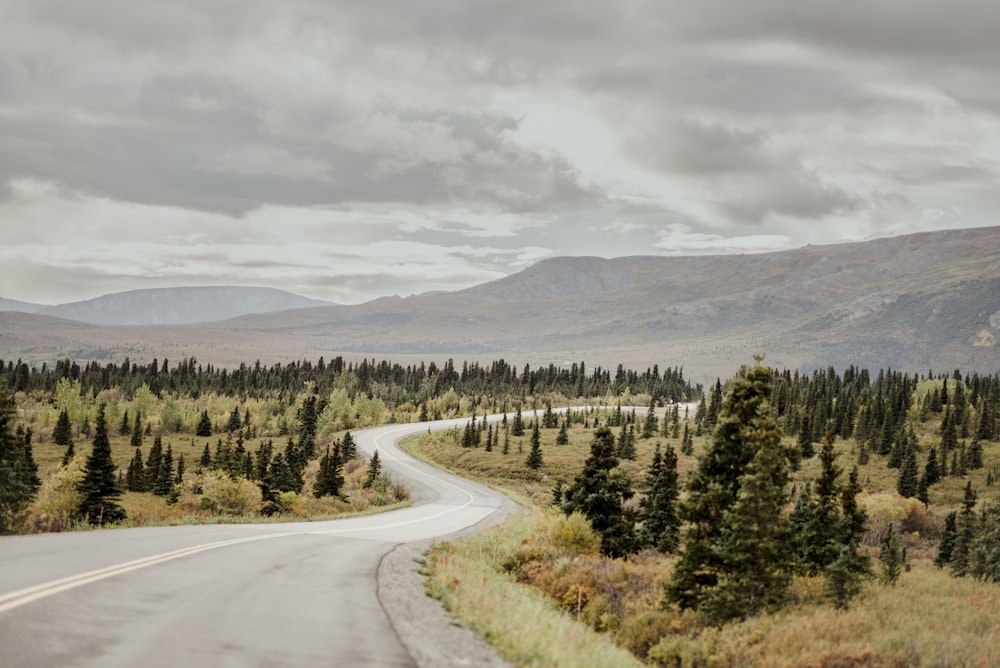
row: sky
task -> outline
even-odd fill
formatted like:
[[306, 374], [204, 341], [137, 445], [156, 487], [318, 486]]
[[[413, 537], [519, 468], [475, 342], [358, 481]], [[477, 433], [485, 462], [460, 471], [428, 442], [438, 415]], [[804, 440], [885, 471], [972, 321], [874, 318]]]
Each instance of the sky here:
[[570, 255], [619, 256], [759, 252], [925, 231], [1000, 224], [1000, 4], [991, 0], [842, 0], [836, 3], [769, 0], [738, 2], [511, 0], [260, 1], [0, 0], [0, 297], [53, 305], [129, 289], [194, 285], [260, 285], [345, 304], [391, 295], [462, 288], [503, 277], [548, 257]]

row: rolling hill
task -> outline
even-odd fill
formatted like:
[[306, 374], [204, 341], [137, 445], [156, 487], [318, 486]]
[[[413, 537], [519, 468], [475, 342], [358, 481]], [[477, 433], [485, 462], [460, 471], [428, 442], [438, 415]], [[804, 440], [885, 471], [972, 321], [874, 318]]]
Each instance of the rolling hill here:
[[385, 357], [397, 360], [454, 358], [488, 360], [504, 357], [513, 362], [543, 364], [585, 360], [589, 364], [682, 366], [695, 378], [725, 376], [760, 351], [773, 366], [805, 369], [856, 364], [872, 368], [892, 367], [919, 371], [960, 369], [991, 373], [1000, 370], [1000, 227], [921, 234], [763, 254], [722, 256], [591, 258], [560, 257], [542, 261], [516, 274], [464, 290], [348, 306], [325, 306], [241, 317], [223, 322], [171, 327], [100, 327], [34, 314], [0, 314], [0, 357], [39, 362], [70, 356], [81, 360], [196, 356], [199, 361], [227, 365], [256, 360], [267, 363], [341, 355]]

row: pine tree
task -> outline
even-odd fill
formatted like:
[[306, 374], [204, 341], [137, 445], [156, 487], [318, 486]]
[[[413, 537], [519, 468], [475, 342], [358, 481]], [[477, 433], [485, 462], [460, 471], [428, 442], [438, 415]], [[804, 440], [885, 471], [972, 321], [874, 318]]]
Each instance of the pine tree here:
[[343, 437], [340, 448], [341, 456], [341, 461], [345, 462], [349, 461], [357, 456], [357, 448], [350, 432], [346, 432]]
[[901, 496], [908, 498], [917, 496], [919, 484], [916, 456], [912, 445], [908, 440], [904, 451], [897, 481], [897, 490]]
[[212, 424], [207, 409], [201, 414], [196, 430], [196, 435], [199, 437], [210, 437], [212, 434]]
[[35, 495], [29, 472], [35, 462], [28, 463], [24, 447], [24, 438], [17, 435], [13, 426], [17, 415], [13, 397], [4, 384], [0, 389], [0, 534], [9, 532], [12, 528], [16, 517], [31, 501]]
[[199, 460], [199, 465], [202, 469], [206, 469], [211, 468], [212, 462], [210, 450], [208, 443], [206, 443], [202, 452], [201, 456]]
[[904, 558], [898, 536], [894, 528], [894, 524], [890, 522], [881, 542], [878, 558], [880, 565], [880, 579], [884, 584], [895, 585], [904, 567]]
[[312, 459], [315, 455], [315, 441], [317, 425], [316, 396], [310, 395], [304, 401], [298, 416], [300, 424], [300, 429], [298, 447], [306, 460]]
[[664, 553], [673, 553], [678, 546], [680, 521], [677, 515], [676, 503], [679, 495], [677, 465], [677, 457], [673, 447], [668, 444], [662, 457], [659, 442], [655, 447], [652, 462], [643, 482], [644, 497], [640, 500], [638, 519], [642, 523], [637, 537], [641, 546], [652, 548]]
[[326, 496], [340, 497], [344, 481], [340, 449], [336, 445], [332, 450], [328, 445], [325, 455], [321, 458], [319, 471], [314, 485], [313, 494], [317, 499]]
[[163, 454], [157, 473], [157, 478], [151, 491], [158, 496], [168, 496], [171, 492], [174, 482], [174, 476], [172, 446], [168, 443], [166, 451]]
[[566, 445], [569, 443], [569, 439], [567, 427], [567, 422], [563, 422], [561, 425], [555, 441], [556, 445]]
[[969, 552], [970, 574], [979, 579], [992, 582], [1000, 582], [1000, 498], [995, 500], [986, 506], [982, 512], [978, 529], [971, 543]]
[[186, 464], [184, 455], [183, 453], [179, 455], [177, 463], [177, 471], [175, 479], [175, 484], [180, 485], [183, 481], [184, 475], [186, 471]]
[[[837, 480], [841, 472], [840, 468], [836, 465], [836, 454], [834, 450], [834, 436], [832, 432], [825, 437], [819, 456], [822, 470], [811, 489], [816, 497], [805, 505], [805, 517], [794, 519], [802, 523], [794, 537], [798, 550], [798, 567], [807, 575], [816, 575], [824, 571], [840, 554], [840, 507]], [[796, 511], [800, 507], [797, 502]]]
[[125, 487], [127, 491], [138, 492], [142, 492], [147, 491], [145, 470], [141, 448], [135, 448], [134, 456], [130, 463], [126, 475]]
[[687, 422], [685, 422], [682, 442], [680, 450], [682, 455], [689, 456], [693, 455], [693, 438]]
[[718, 425], [709, 448], [701, 455], [688, 485], [688, 498], [680, 506], [681, 517], [689, 523], [681, 539], [680, 558], [669, 581], [665, 585], [665, 602], [704, 611], [715, 624], [781, 605], [791, 578], [793, 555], [788, 548], [788, 521], [782, 512], [786, 503], [789, 453], [781, 443], [781, 434], [769, 404], [771, 372], [758, 362], [755, 367], [745, 370], [733, 384], [720, 412]]
[[126, 515], [124, 510], [117, 502], [122, 494], [117, 482], [116, 467], [112, 458], [105, 416], [105, 407], [102, 403], [98, 410], [92, 449], [84, 468], [84, 475], [77, 488], [83, 497], [78, 512], [91, 524], [100, 525], [119, 521], [125, 519]]
[[534, 470], [540, 469], [543, 463], [543, 458], [540, 443], [540, 433], [537, 419], [533, 427], [531, 438], [531, 448], [525, 462], [527, 467]]
[[363, 484], [363, 488], [367, 489], [372, 487], [381, 474], [382, 467], [378, 451], [375, 450], [369, 462], [367, 476]]
[[511, 435], [518, 437], [523, 436], [524, 432], [524, 426], [521, 408], [519, 405], [514, 417], [511, 429]]
[[225, 428], [226, 432], [231, 434], [242, 429], [242, 423], [238, 406], [234, 406], [231, 412]]
[[65, 446], [71, 445], [73, 441], [72, 428], [67, 409], [64, 408], [60, 413], [59, 417], [52, 433], [54, 443], [58, 445]]
[[131, 435], [130, 444], [134, 447], [138, 447], [142, 445], [143, 434], [141, 422], [141, 414], [137, 411], [135, 415], [134, 423]]
[[160, 477], [160, 472], [163, 455], [161, 436], [157, 435], [155, 438], [146, 461], [145, 471], [146, 475], [146, 487], [148, 491], [154, 491]]
[[949, 558], [949, 564], [953, 574], [960, 577], [969, 574], [970, 558], [970, 549], [977, 530], [977, 520], [974, 509], [977, 502], [977, 494], [968, 480], [966, 485], [961, 510], [957, 518], [953, 544]]
[[798, 442], [798, 446], [802, 459], [810, 459], [814, 456], [815, 452], [813, 445], [812, 433], [808, 415], [802, 417], [799, 433]]
[[583, 469], [574, 479], [563, 495], [562, 509], [566, 516], [578, 511], [589, 519], [594, 530], [601, 538], [601, 553], [611, 557], [623, 557], [636, 550], [636, 540], [634, 528], [634, 517], [624, 504], [634, 495], [628, 473], [618, 467], [618, 460], [615, 454], [615, 437], [607, 426], [601, 426], [595, 430], [591, 444], [590, 454], [584, 463]]
[[129, 417], [127, 408], [123, 413], [121, 422], [119, 426], [118, 432], [120, 436], [125, 436], [130, 435], [131, 431], [131, 425], [129, 421]]
[[656, 405], [655, 400], [651, 397], [650, 401], [644, 421], [641, 434], [641, 438], [648, 439], [652, 437], [657, 431], [658, 421], [655, 412]]
[[838, 523], [840, 548], [836, 559], [824, 570], [824, 595], [833, 602], [838, 609], [846, 609], [851, 599], [860, 592], [864, 581], [872, 577], [871, 562], [867, 553], [860, 550], [861, 541], [866, 530], [867, 520], [866, 512], [857, 503], [857, 495], [862, 491], [858, 481], [858, 469], [855, 465], [849, 475], [848, 482], [841, 491], [841, 517]]

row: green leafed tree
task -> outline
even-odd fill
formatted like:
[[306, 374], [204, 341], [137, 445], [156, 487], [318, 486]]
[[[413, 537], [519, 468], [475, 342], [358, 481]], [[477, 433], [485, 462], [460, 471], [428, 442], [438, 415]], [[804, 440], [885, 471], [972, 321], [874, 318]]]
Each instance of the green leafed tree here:
[[688, 484], [688, 498], [680, 505], [681, 517], [688, 522], [681, 540], [680, 558], [665, 588], [665, 603], [702, 611], [715, 624], [781, 606], [790, 583], [794, 560], [793, 551], [788, 549], [789, 523], [785, 513], [790, 452], [781, 442], [781, 434], [769, 402], [771, 383], [770, 371], [758, 362], [754, 367], [745, 369], [733, 384], [719, 412], [718, 424], [709, 447], [702, 454]]
[[84, 476], [77, 487], [83, 498], [78, 512], [89, 524], [100, 525], [116, 522], [125, 519], [126, 513], [118, 503], [121, 495], [121, 490], [118, 485], [117, 468], [112, 458], [105, 416], [105, 407], [102, 403], [98, 410], [94, 431], [93, 446], [84, 468]]

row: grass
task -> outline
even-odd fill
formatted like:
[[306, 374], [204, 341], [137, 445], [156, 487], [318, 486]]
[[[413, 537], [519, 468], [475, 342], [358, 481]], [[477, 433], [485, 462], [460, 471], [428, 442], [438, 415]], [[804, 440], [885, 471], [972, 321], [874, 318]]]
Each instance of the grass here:
[[[716, 628], [708, 626], [694, 613], [660, 608], [661, 584], [671, 574], [675, 557], [646, 552], [625, 561], [601, 558], [592, 543], [566, 528], [568, 520], [549, 508], [555, 481], [570, 482], [588, 454], [592, 431], [577, 424], [570, 432], [570, 445], [555, 445], [556, 430], [542, 430], [543, 467], [537, 472], [525, 467], [530, 431], [519, 442], [512, 437], [510, 454], [460, 447], [460, 433], [428, 433], [404, 443], [410, 452], [436, 464], [509, 490], [534, 505], [531, 510], [484, 534], [436, 546], [428, 555], [428, 587], [462, 622], [477, 631], [515, 665], [636, 665], [636, 661], [665, 666], [986, 666], [1000, 665], [1000, 585], [954, 577], [932, 565], [942, 516], [960, 502], [966, 478], [948, 477], [932, 487], [930, 509], [914, 499], [903, 499], [894, 491], [897, 473], [876, 456], [859, 471], [864, 492], [858, 498], [869, 512], [870, 530], [865, 542], [874, 558], [880, 534], [890, 520], [901, 528], [912, 566], [894, 587], [871, 580], [846, 611], [836, 610], [822, 598], [822, 578], [795, 578], [789, 605], [781, 611]], [[680, 445], [672, 439], [637, 440], [638, 459], [622, 462], [637, 482], [657, 440]], [[585, 630], [630, 651], [628, 656], [598, 653], [584, 642]], [[969, 473], [982, 500], [996, 498], [999, 489], [985, 486], [985, 469]], [[837, 443], [839, 467], [849, 469], [856, 458], [851, 441]], [[819, 474], [819, 460], [807, 460], [793, 478], [799, 485]], [[932, 422], [917, 428], [925, 450], [937, 437]], [[1000, 443], [985, 443], [986, 466], [1000, 462]], [[561, 623], [578, 629], [579, 638], [565, 635]], [[694, 457], [680, 457], [681, 469], [695, 465]], [[703, 448], [703, 439], [695, 439], [696, 452]]]

